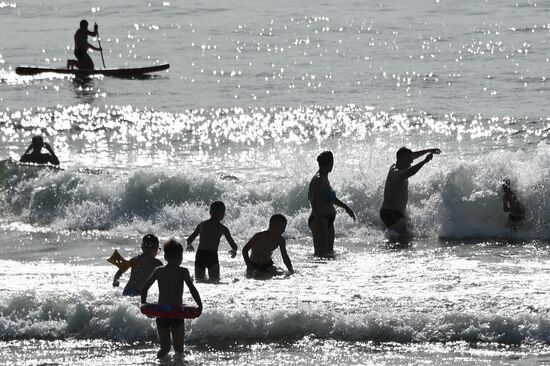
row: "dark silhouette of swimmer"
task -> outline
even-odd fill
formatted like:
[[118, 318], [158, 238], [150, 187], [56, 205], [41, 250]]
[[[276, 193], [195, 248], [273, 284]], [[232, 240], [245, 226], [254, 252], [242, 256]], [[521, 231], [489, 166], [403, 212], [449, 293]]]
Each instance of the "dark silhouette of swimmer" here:
[[349, 207], [338, 199], [335, 192], [332, 188], [328, 179], [328, 174], [332, 171], [334, 163], [333, 153], [329, 151], [325, 151], [316, 158], [319, 165], [319, 170], [312, 179], [309, 186], [308, 197], [311, 204], [312, 211], [308, 221], [309, 227], [312, 231], [315, 255], [320, 256], [332, 256], [334, 253], [334, 222], [336, 214], [335, 206], [343, 208], [349, 216], [355, 220], [355, 214]]
[[[427, 163], [432, 160], [434, 154], [441, 154], [440, 150], [436, 148], [414, 152], [406, 147], [401, 147], [396, 154], [396, 163], [391, 166], [386, 179], [384, 191], [384, 200], [380, 212], [380, 217], [383, 223], [389, 228], [405, 233], [407, 230], [407, 223], [405, 217], [405, 213], [408, 200], [408, 178], [414, 175]], [[413, 166], [410, 166], [414, 160], [426, 154], [428, 154], [423, 161]]]
[[88, 23], [85, 19], [80, 22], [80, 28], [76, 32], [74, 36], [75, 45], [74, 49], [74, 53], [77, 59], [78, 60], [67, 60], [67, 69], [71, 69], [75, 67], [79, 69], [94, 69], [94, 65], [93, 61], [87, 52], [89, 48], [98, 51], [103, 50], [88, 43], [88, 36], [96, 37], [98, 33], [98, 26], [96, 23], [94, 26], [94, 31], [90, 32], [88, 29]]
[[503, 210], [509, 214], [508, 219], [510, 223], [519, 223], [525, 219], [525, 210], [523, 206], [520, 202], [516, 195], [511, 188], [511, 184], [509, 179], [505, 179], [503, 185], [502, 183], [502, 188], [504, 192], [503, 197]]
[[[49, 144], [44, 142], [42, 136], [34, 136], [31, 144], [20, 159], [20, 162], [28, 163], [45, 164], [59, 165], [60, 163], [52, 148]], [[42, 148], [45, 148], [48, 152], [48, 154], [41, 154]]]

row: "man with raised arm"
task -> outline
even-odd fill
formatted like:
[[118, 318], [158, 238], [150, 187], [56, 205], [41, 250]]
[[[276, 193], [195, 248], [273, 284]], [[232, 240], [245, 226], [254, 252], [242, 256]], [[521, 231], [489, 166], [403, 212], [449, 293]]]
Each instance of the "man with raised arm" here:
[[[385, 226], [396, 230], [400, 232], [406, 231], [406, 222], [405, 215], [408, 199], [408, 178], [414, 175], [427, 163], [432, 160], [434, 154], [440, 154], [441, 150], [436, 148], [424, 150], [414, 152], [406, 147], [401, 147], [396, 154], [396, 163], [390, 167], [385, 184], [384, 193], [384, 200], [380, 212], [380, 217]], [[413, 161], [427, 154], [426, 159], [411, 167]]]

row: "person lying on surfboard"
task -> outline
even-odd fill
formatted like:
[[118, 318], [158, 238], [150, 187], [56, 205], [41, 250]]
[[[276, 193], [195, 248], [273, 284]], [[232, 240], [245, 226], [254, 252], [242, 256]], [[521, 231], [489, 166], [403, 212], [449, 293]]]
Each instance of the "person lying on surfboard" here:
[[[158, 304], [164, 304], [179, 307], [183, 305], [182, 297], [185, 283], [198, 307], [199, 316], [202, 311], [203, 306], [199, 293], [194, 285], [188, 270], [180, 266], [182, 262], [183, 248], [180, 243], [170, 238], [163, 246], [164, 253], [164, 257], [167, 262], [166, 266], [156, 268], [151, 276], [146, 282], [141, 290], [141, 304], [147, 304], [147, 292], [154, 282], [157, 281], [159, 290]], [[184, 348], [184, 319], [176, 318], [166, 318], [158, 317], [156, 320], [160, 344], [160, 349], [157, 354], [157, 358], [162, 358], [168, 354], [172, 345], [176, 353], [182, 355]]]
[[[141, 254], [132, 258], [128, 261], [112, 257], [108, 260], [119, 267], [119, 269], [116, 273], [113, 280], [113, 287], [118, 287], [120, 277], [126, 272], [128, 268], [131, 268], [130, 278], [123, 291], [123, 296], [139, 296], [143, 285], [151, 275], [156, 268], [164, 265], [161, 261], [155, 258], [159, 250], [159, 239], [153, 234], [148, 234], [143, 237], [141, 246], [142, 252]], [[113, 256], [119, 253], [115, 251], [116, 252]]]
[[94, 70], [94, 65], [93, 61], [87, 52], [89, 48], [98, 51], [102, 51], [102, 47], [96, 47], [88, 43], [88, 36], [96, 37], [98, 33], [98, 26], [96, 23], [94, 26], [94, 31], [90, 32], [88, 29], [88, 22], [85, 20], [81, 20], [80, 24], [80, 28], [75, 32], [74, 39], [75, 42], [74, 53], [77, 59], [78, 60], [67, 60], [67, 69], [71, 69], [75, 67], [79, 69]]
[[[247, 274], [265, 274], [272, 273], [275, 269], [271, 254], [279, 247], [282, 259], [290, 274], [294, 273], [293, 266], [286, 250], [286, 242], [282, 235], [286, 228], [287, 220], [282, 214], [275, 214], [270, 219], [268, 229], [254, 235], [242, 249], [242, 254], [247, 267]], [[249, 250], [252, 253], [249, 255]]]
[[208, 269], [208, 274], [210, 282], [218, 282], [220, 278], [220, 269], [218, 255], [218, 250], [221, 237], [224, 236], [231, 247], [230, 254], [233, 259], [236, 255], [236, 252], [238, 248], [230, 233], [229, 229], [221, 223], [225, 215], [226, 208], [224, 203], [220, 201], [214, 201], [210, 207], [210, 219], [204, 221], [199, 224], [191, 235], [187, 238], [187, 251], [194, 251], [192, 244], [195, 239], [200, 235], [199, 243], [195, 260], [195, 280], [205, 280], [205, 270]]
[[[55, 154], [50, 144], [44, 142], [42, 136], [36, 136], [33, 137], [30, 145], [20, 159], [20, 162], [26, 163], [45, 164], [50, 164], [58, 166], [60, 164], [59, 160]], [[41, 154], [42, 148], [46, 149], [49, 154]]]

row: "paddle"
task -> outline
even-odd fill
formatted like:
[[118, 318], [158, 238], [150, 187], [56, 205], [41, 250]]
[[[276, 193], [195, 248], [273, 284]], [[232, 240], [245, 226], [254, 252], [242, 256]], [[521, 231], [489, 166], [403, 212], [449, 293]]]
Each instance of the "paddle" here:
[[[100, 40], [99, 33], [97, 30], [96, 33], [98, 38], [98, 42], [100, 50], [102, 61], [104, 69], [106, 68], [104, 60], [103, 51], [102, 53], [102, 48]], [[97, 23], [95, 23], [94, 24], [97, 28]]]

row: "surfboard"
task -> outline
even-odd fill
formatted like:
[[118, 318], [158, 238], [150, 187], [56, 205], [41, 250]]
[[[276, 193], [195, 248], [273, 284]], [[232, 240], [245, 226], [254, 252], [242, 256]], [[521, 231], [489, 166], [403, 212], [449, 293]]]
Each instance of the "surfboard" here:
[[168, 318], [185, 319], [192, 319], [197, 318], [200, 314], [199, 309], [195, 307], [185, 306], [186, 305], [179, 306], [175, 306], [167, 304], [149, 303], [140, 305], [140, 309], [141, 313], [150, 317]]
[[43, 73], [70, 74], [70, 75], [81, 76], [102, 75], [115, 77], [126, 78], [137, 77], [156, 72], [167, 70], [171, 66], [168, 64], [163, 64], [146, 67], [126, 68], [100, 69], [76, 69], [56, 68], [52, 68], [28, 66], [21, 66], [16, 68], [15, 70], [18, 75], [35, 75]]
[[131, 266], [131, 262], [127, 260], [122, 257], [116, 248], [110, 258], [107, 259], [107, 261], [118, 267], [120, 269], [124, 271], [128, 270]]

